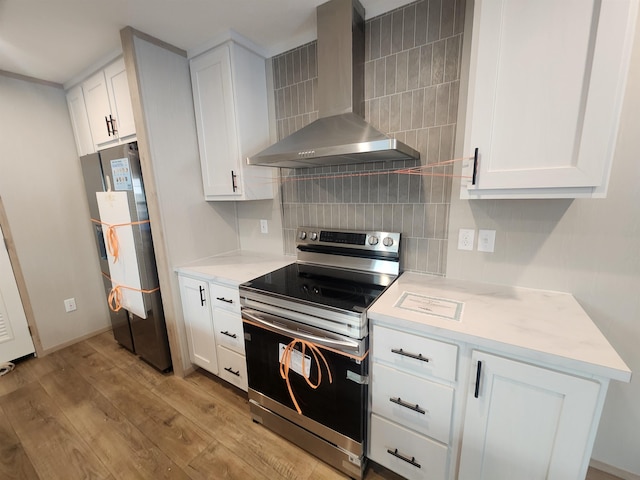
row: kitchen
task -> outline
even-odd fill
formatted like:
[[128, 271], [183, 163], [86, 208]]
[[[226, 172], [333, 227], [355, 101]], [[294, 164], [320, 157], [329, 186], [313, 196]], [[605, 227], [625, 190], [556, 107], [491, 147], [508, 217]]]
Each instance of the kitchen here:
[[[638, 242], [637, 214], [634, 209], [636, 194], [631, 181], [637, 171], [631, 166], [633, 139], [628, 133], [637, 119], [637, 94], [631, 87], [627, 92], [607, 199], [590, 200], [502, 200], [461, 201], [431, 176], [431, 197], [441, 196], [438, 201], [413, 203], [413, 210], [427, 208], [433, 221], [427, 237], [411, 236], [405, 255], [413, 248], [417, 251], [412, 270], [436, 273], [458, 278], [572, 292], [633, 371], [637, 363], [633, 340], [638, 333], [631, 320], [637, 311], [638, 268], [634, 255]], [[67, 159], [76, 157], [70, 127], [58, 119], [67, 112], [62, 92], [2, 76], [3, 105], [8, 105], [17, 117], [2, 120], [6, 139], [14, 139], [3, 154], [2, 196], [34, 309], [44, 348], [53, 349], [105, 328], [105, 310], [91, 299], [100, 298], [100, 285], [84, 280], [96, 276], [91, 270], [93, 247], [84, 220], [87, 216], [81, 201], [81, 178], [76, 164]], [[236, 249], [282, 251], [282, 232], [278, 202], [264, 201], [228, 204], [202, 202], [202, 196], [191, 186], [201, 184], [195, 137], [184, 143], [170, 142], [169, 135], [161, 150], [165, 156], [162, 174], [156, 173], [163, 220], [176, 228], [166, 231], [170, 265], [180, 265], [202, 257]], [[593, 454], [601, 462], [638, 474], [634, 446], [638, 444], [635, 422], [634, 382], [627, 384], [612, 381]], [[457, 233], [460, 228], [496, 230], [496, 253], [490, 254], [457, 250]], [[305, 207], [301, 200], [285, 199], [284, 236], [285, 252], [291, 255], [292, 205], [304, 221]], [[375, 207], [387, 201], [352, 201], [359, 206], [352, 207], [344, 199], [338, 206], [321, 200], [323, 212], [362, 207], [363, 218], [376, 217]], [[79, 299], [77, 314], [55, 313], [50, 307], [72, 295]], [[52, 141], [61, 148], [56, 149], [57, 161], [43, 161], [40, 154]], [[637, 84], [638, 56], [635, 48], [629, 86]], [[269, 234], [259, 234], [259, 219], [269, 219]], [[76, 232], [77, 243], [67, 243], [67, 231]], [[39, 239], [47, 236], [55, 243], [46, 249]], [[174, 98], [172, 108], [191, 98]], [[185, 236], [180, 232], [197, 230], [201, 235]], [[174, 158], [190, 158], [182, 163], [170, 162]], [[23, 185], [34, 185], [25, 197]], [[448, 227], [435, 220], [448, 218]], [[390, 213], [396, 221], [400, 218], [392, 208]], [[51, 266], [43, 275], [42, 264]], [[178, 184], [185, 185], [184, 191], [174, 188]], [[87, 259], [73, 263], [70, 258]], [[402, 224], [397, 230], [407, 232]], [[60, 178], [61, 184], [49, 181]]]

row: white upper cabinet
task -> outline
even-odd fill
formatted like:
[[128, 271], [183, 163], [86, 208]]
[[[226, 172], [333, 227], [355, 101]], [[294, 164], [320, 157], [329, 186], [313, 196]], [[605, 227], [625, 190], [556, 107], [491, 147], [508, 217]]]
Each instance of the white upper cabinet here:
[[100, 150], [117, 144], [135, 140], [135, 128], [130, 95], [124, 62], [122, 57], [95, 74], [82, 83], [82, 88], [86, 109], [95, 150]]
[[273, 169], [246, 165], [246, 158], [269, 145], [269, 127], [265, 59], [253, 52], [236, 43], [230, 41], [192, 59], [190, 63], [197, 131], [202, 170], [204, 191], [206, 200], [245, 200], [273, 198]]
[[82, 88], [79, 84], [67, 91], [66, 95], [67, 103], [69, 110], [71, 122], [77, 149], [79, 157], [96, 152], [91, 134]]
[[473, 156], [477, 147], [477, 162], [471, 160], [464, 162], [461, 198], [546, 198], [605, 197], [615, 145], [631, 50], [638, 4], [637, 0], [476, 0], [474, 10], [464, 148], [464, 156]]

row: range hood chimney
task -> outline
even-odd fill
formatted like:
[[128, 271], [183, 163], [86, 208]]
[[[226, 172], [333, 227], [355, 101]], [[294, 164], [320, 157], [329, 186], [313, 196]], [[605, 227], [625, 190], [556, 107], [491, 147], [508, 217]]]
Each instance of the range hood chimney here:
[[364, 120], [364, 9], [358, 0], [332, 0], [317, 7], [317, 43], [318, 79], [317, 100], [319, 104], [319, 119], [248, 159], [249, 165], [295, 168], [413, 159], [419, 158], [419, 152], [374, 128]]

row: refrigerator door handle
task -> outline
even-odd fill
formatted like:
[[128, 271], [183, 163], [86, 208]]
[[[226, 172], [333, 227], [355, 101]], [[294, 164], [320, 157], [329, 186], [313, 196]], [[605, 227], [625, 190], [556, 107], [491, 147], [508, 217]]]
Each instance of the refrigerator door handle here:
[[199, 287], [201, 306], [204, 306], [206, 301], [206, 299], [204, 295], [205, 289], [201, 286], [199, 286]]

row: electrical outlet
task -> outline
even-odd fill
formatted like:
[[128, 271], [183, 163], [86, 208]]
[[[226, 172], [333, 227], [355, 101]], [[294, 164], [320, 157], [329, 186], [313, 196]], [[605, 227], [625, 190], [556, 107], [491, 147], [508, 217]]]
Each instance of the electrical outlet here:
[[268, 232], [268, 221], [265, 219], [261, 219], [260, 222], [260, 230], [262, 234], [267, 234]]
[[465, 250], [472, 251], [474, 244], [475, 230], [471, 229], [459, 229], [458, 248], [460, 250]]
[[65, 300], [64, 301], [65, 311], [68, 313], [77, 310], [75, 298], [70, 298]]
[[477, 250], [483, 252], [493, 253], [495, 246], [495, 240], [496, 230], [479, 230]]

